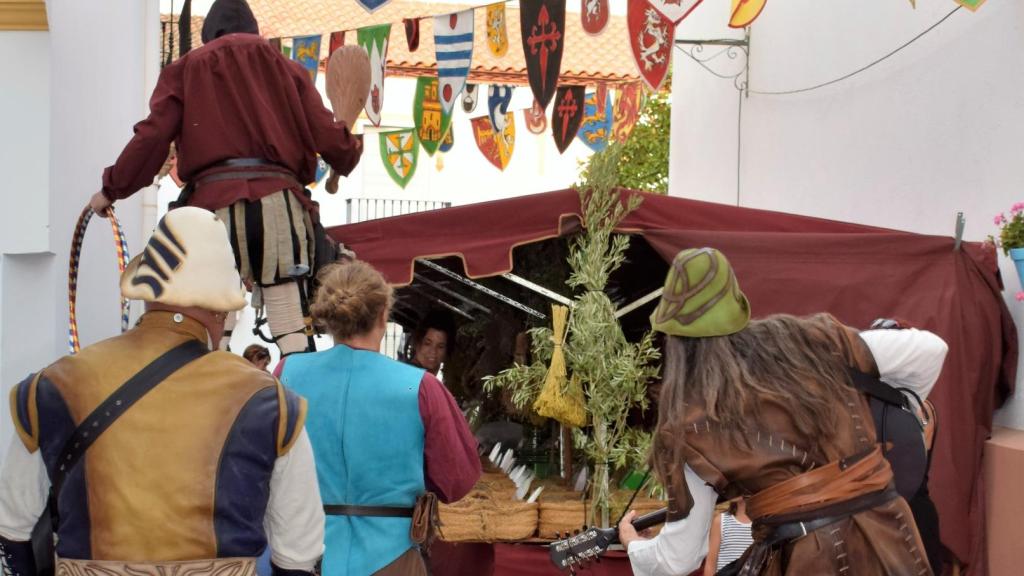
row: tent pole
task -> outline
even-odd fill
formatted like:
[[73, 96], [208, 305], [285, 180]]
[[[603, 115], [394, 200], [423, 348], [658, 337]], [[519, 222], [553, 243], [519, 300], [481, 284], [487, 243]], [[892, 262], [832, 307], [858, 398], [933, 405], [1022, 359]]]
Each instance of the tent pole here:
[[476, 282], [454, 272], [444, 267], [427, 260], [419, 259], [415, 261], [421, 264], [461, 282], [524, 312], [543, 320], [547, 320], [547, 316], [521, 303]]
[[630, 304], [621, 308], [615, 312], [615, 317], [619, 318], [633, 311], [651, 301], [661, 296], [665, 289], [662, 287], [644, 296]]
[[554, 301], [567, 307], [571, 308], [575, 305], [572, 300], [553, 291], [512, 273], [506, 273], [501, 276], [522, 286], [534, 291]]
[[442, 292], [478, 309], [488, 314], [491, 314], [491, 310], [484, 306], [452, 290], [417, 273], [414, 273], [414, 278], [419, 281]]

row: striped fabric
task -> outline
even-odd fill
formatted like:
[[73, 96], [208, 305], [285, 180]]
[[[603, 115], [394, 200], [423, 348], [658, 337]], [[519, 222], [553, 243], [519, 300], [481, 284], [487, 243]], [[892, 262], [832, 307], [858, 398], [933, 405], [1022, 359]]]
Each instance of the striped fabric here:
[[752, 543], [751, 525], [738, 522], [733, 514], [723, 513], [721, 517], [721, 542], [717, 562], [717, 570], [720, 570], [733, 561], [739, 558]]
[[470, 9], [461, 12], [434, 17], [435, 41], [439, 83], [438, 96], [445, 113], [450, 113], [456, 99], [465, 85], [472, 61], [473, 41], [474, 11]]

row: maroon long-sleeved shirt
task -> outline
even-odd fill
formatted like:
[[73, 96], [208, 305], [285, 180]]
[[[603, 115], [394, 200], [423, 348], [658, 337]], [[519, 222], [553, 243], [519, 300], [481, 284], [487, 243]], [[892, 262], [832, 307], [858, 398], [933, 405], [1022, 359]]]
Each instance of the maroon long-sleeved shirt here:
[[[234, 158], [260, 158], [289, 169], [302, 184], [314, 181], [317, 151], [340, 174], [348, 175], [359, 161], [363, 146], [343, 122], [336, 122], [309, 78], [307, 71], [275, 50], [268, 42], [253, 34], [229, 34], [204, 45], [164, 68], [150, 101], [150, 116], [134, 126], [135, 134], [115, 163], [104, 171], [102, 192], [110, 200], [122, 199], [149, 185], [167, 158], [171, 142], [177, 142], [179, 176], [190, 181], [212, 165]], [[294, 181], [270, 174], [264, 178], [216, 181], [197, 186], [189, 204], [216, 211], [241, 199], [254, 200], [286, 188], [301, 191]], [[297, 195], [310, 209], [314, 206], [302, 193]]]
[[[477, 449], [478, 445], [457, 403], [445, 386], [429, 372], [424, 372], [419, 388], [418, 401], [420, 415], [424, 426], [424, 468], [425, 484], [430, 491], [435, 493], [442, 502], [449, 503], [459, 500], [468, 494], [481, 475], [481, 465]], [[274, 376], [280, 378], [286, 359], [281, 359], [274, 371]]]

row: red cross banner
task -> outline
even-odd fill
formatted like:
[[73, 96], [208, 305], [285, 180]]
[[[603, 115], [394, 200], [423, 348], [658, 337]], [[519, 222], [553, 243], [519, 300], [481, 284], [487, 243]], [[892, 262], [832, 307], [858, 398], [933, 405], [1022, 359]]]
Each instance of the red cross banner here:
[[520, 26], [524, 52], [530, 85], [536, 99], [544, 108], [549, 104], [557, 89], [565, 38], [565, 0], [523, 0], [520, 4]]
[[555, 99], [554, 109], [552, 115], [552, 130], [553, 136], [560, 153], [566, 150], [576, 136], [584, 116], [584, 102], [585, 86], [563, 86], [558, 88]]

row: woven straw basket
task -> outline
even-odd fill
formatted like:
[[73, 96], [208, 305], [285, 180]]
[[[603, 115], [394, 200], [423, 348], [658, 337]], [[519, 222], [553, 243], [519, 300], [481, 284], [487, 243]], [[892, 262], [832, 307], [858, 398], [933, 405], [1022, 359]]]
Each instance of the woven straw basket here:
[[537, 530], [538, 516], [538, 504], [506, 500], [502, 497], [493, 498], [491, 493], [474, 490], [469, 496], [453, 504], [439, 506], [439, 513], [441, 524], [439, 535], [442, 540], [450, 542], [486, 542], [523, 540], [532, 537]]

